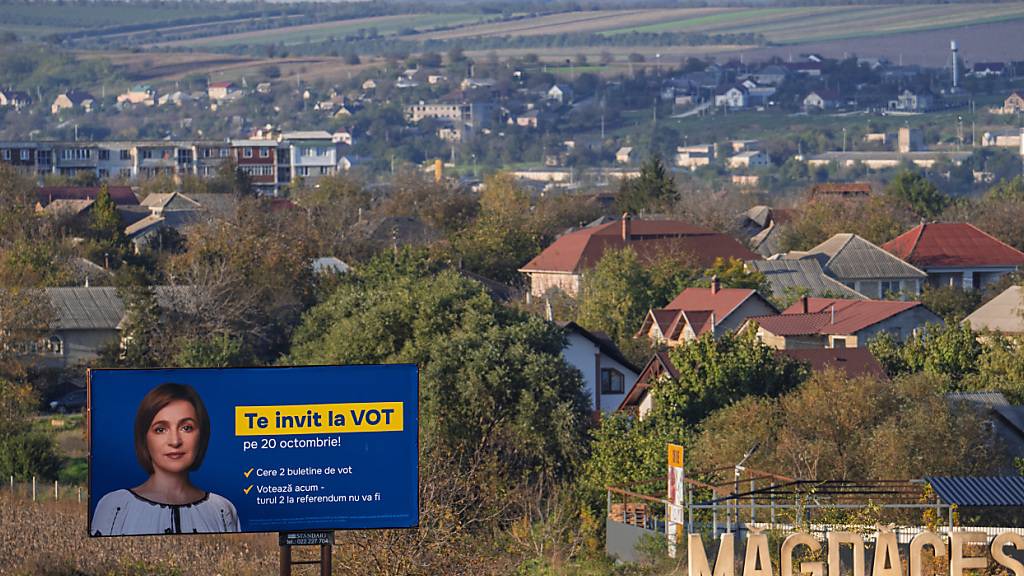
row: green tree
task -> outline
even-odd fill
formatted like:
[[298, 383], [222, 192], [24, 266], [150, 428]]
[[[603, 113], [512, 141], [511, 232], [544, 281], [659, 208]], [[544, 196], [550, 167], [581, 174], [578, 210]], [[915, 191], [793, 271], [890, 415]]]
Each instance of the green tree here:
[[23, 479], [35, 476], [45, 479], [55, 478], [60, 468], [60, 461], [53, 439], [44, 433], [33, 428], [31, 418], [38, 401], [30, 386], [0, 379], [0, 477], [14, 476]]
[[104, 184], [100, 189], [91, 209], [90, 218], [90, 227], [95, 239], [113, 244], [120, 244], [123, 240], [120, 218], [116, 206], [110, 195], [108, 186]]
[[[607, 251], [594, 267], [583, 274], [580, 288], [578, 322], [587, 329], [605, 333], [627, 352], [646, 353], [645, 348], [637, 349], [642, 342], [635, 341], [633, 337], [650, 309], [663, 306], [684, 288], [694, 283], [698, 273], [687, 265], [686, 259], [670, 253], [649, 262], [642, 261], [634, 250], [628, 247], [622, 250]], [[632, 355], [634, 360], [642, 362], [643, 358]]]
[[951, 203], [951, 199], [936, 188], [934, 184], [918, 173], [909, 171], [903, 171], [892, 180], [886, 187], [886, 194], [892, 198], [904, 204], [917, 215], [924, 218], [935, 218], [945, 210]]
[[727, 260], [720, 257], [715, 259], [713, 265], [705, 271], [705, 278], [717, 278], [722, 287], [733, 288], [745, 288], [757, 290], [763, 297], [768, 298], [772, 296], [770, 285], [763, 273], [753, 269], [748, 270], [742, 260], [731, 257]]
[[475, 273], [510, 284], [519, 284], [524, 281], [518, 269], [539, 251], [538, 235], [534, 231], [529, 219], [530, 205], [529, 198], [508, 173], [499, 173], [487, 178], [481, 198], [479, 215], [472, 225], [455, 235], [452, 243], [455, 253], [464, 268]]
[[968, 325], [952, 322], [944, 325], [930, 324], [912, 334], [901, 344], [888, 334], [882, 333], [869, 343], [869, 348], [876, 356], [891, 376], [924, 372], [946, 377], [950, 391], [962, 389], [962, 381], [970, 375], [977, 374], [979, 359], [983, 351], [982, 344], [978, 342], [977, 336]]
[[981, 304], [981, 292], [974, 290], [967, 290], [954, 286], [946, 286], [934, 287], [926, 286], [920, 297], [920, 301], [930, 310], [950, 322], [958, 322], [977, 309]]
[[641, 167], [640, 175], [635, 178], [626, 178], [621, 182], [616, 200], [616, 206], [619, 211], [633, 213], [638, 213], [645, 210], [663, 208], [673, 205], [678, 199], [678, 193], [674, 180], [667, 170], [659, 156], [654, 156], [645, 162]]
[[497, 470], [493, 481], [507, 485], [522, 479], [539, 476], [562, 477], [572, 472], [585, 456], [584, 439], [589, 417], [579, 375], [560, 358], [565, 338], [556, 326], [494, 302], [479, 285], [409, 249], [394, 255], [386, 252], [347, 276], [327, 299], [306, 313], [285, 362], [308, 364], [410, 362], [419, 365], [421, 377], [421, 428], [427, 453], [435, 449], [488, 459]]

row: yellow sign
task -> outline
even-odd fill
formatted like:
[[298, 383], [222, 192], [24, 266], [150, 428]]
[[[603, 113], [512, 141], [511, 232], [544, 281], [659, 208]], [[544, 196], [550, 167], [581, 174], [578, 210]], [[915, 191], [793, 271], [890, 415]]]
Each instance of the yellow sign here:
[[368, 403], [325, 404], [265, 406], [235, 406], [235, 436], [319, 434], [325, 433], [380, 432], [403, 431], [403, 402], [374, 402]]
[[668, 444], [668, 466], [671, 467], [683, 468], [684, 464], [684, 450], [683, 446], [672, 444]]

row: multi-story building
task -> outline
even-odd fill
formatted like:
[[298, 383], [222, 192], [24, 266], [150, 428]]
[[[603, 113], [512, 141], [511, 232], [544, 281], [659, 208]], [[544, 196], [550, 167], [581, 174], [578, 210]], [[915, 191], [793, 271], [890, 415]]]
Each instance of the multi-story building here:
[[249, 176], [254, 187], [261, 193], [275, 195], [278, 189], [279, 181], [277, 170], [278, 164], [279, 142], [275, 140], [237, 140], [232, 142], [233, 157], [238, 168]]
[[282, 134], [276, 139], [264, 139], [209, 141], [119, 141], [93, 142], [41, 141], [0, 141], [0, 163], [10, 164], [23, 173], [40, 177], [51, 174], [73, 177], [83, 172], [95, 174], [98, 178], [127, 180], [163, 176], [178, 178], [188, 175], [209, 178], [218, 175], [224, 162], [230, 159], [252, 178], [253, 184], [260, 193], [274, 195], [295, 179], [314, 180], [349, 168], [351, 156], [346, 157], [341, 152], [349, 147], [350, 135], [333, 135], [325, 131], [302, 131]]

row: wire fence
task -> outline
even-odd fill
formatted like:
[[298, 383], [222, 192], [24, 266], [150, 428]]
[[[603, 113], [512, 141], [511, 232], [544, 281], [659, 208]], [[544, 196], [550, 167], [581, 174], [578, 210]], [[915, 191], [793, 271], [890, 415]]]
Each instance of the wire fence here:
[[48, 481], [34, 477], [27, 479], [18, 479], [13, 476], [9, 476], [2, 489], [16, 499], [36, 501], [76, 501], [81, 504], [88, 501], [88, 491], [84, 486], [69, 484], [61, 484], [58, 480]]

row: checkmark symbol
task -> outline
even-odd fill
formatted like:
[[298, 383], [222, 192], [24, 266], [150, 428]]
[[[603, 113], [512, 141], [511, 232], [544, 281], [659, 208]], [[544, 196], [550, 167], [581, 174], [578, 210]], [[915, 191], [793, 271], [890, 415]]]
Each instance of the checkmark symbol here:
[[247, 471], [242, 473], [247, 478], [250, 476], [254, 469], [254, 466], [253, 468], [251, 468]]
[[252, 489], [254, 485], [252, 484], [248, 487], [243, 489], [243, 491], [247, 496]]

